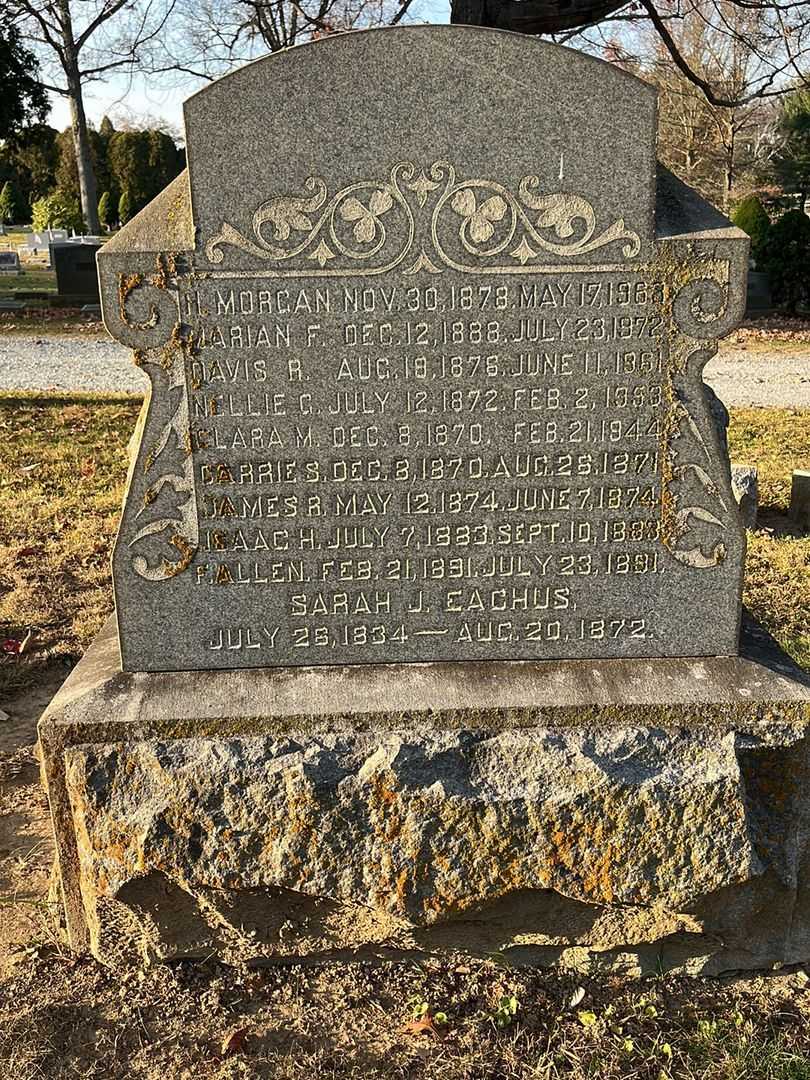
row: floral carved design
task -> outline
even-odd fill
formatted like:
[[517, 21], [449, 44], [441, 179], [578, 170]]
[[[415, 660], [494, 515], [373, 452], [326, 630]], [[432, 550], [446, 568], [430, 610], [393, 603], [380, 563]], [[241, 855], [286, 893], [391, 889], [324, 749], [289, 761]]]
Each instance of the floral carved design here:
[[[197, 551], [199, 536], [193, 469], [189, 441], [190, 420], [186, 374], [186, 361], [192, 347], [191, 337], [180, 322], [174, 280], [175, 267], [166, 267], [159, 256], [157, 272], [151, 276], [131, 275], [119, 281], [120, 315], [123, 324], [138, 329], [155, 331], [155, 345], [135, 350], [135, 364], [148, 371], [153, 383], [161, 387], [153, 399], [143, 436], [152, 439], [143, 458], [142, 475], [132, 474], [127, 502], [138, 489], [140, 506], [134, 515], [137, 528], [127, 546], [132, 549], [131, 566], [140, 577], [153, 582], [168, 580], [187, 569]], [[153, 435], [152, 411], [157, 400], [174, 402], [170, 415]], [[145, 545], [152, 552], [159, 551], [158, 544], [163, 545], [164, 554], [149, 556], [143, 552]], [[168, 336], [161, 326], [172, 326]], [[163, 509], [155, 515], [157, 505]]]
[[539, 176], [523, 177], [516, 194], [495, 180], [458, 179], [454, 165], [437, 160], [426, 171], [410, 162], [395, 163], [386, 180], [358, 181], [329, 196], [325, 180], [312, 176], [304, 183], [305, 195], [276, 195], [257, 208], [252, 219], [252, 236], [246, 236], [227, 221], [205, 246], [205, 255], [214, 265], [224, 262], [224, 247], [234, 248], [265, 262], [277, 276], [348, 276], [386, 273], [410, 256], [408, 272], [441, 272], [443, 266], [470, 273], [527, 273], [544, 271], [540, 262], [550, 254], [560, 258], [572, 258], [614, 245], [623, 260], [635, 258], [641, 247], [641, 238], [619, 219], [600, 231], [593, 206], [583, 196], [562, 192], [543, 192]]
[[[562, 258], [570, 258], [620, 243], [622, 257], [629, 260], [639, 253], [641, 244], [639, 234], [627, 229], [622, 218], [598, 232], [594, 208], [584, 197], [568, 193], [543, 193], [538, 176], [524, 177], [519, 184], [517, 197], [497, 181], [457, 180], [454, 166], [440, 161], [431, 168], [431, 177], [444, 177], [445, 186], [433, 212], [432, 235], [435, 251], [445, 263], [455, 269], [470, 272], [531, 273], [532, 264], [549, 253]], [[461, 252], [475, 258], [479, 263], [462, 262], [448, 251], [446, 239], [454, 231], [447, 223], [447, 207], [462, 220], [457, 228]], [[507, 265], [493, 266], [491, 260], [505, 256], [513, 261]]]
[[[166, 378], [165, 398], [176, 397], [177, 404], [169, 418], [161, 427], [144, 458], [143, 472], [146, 485], [136, 519], [140, 523], [154, 514], [153, 506], [163, 492], [166, 511], [141, 525], [129, 542], [130, 549], [142, 545], [149, 537], [159, 537], [170, 546], [172, 558], [161, 556], [154, 565], [146, 555], [139, 552], [132, 556], [132, 567], [139, 576], [150, 581], [164, 581], [186, 570], [196, 553], [199, 543], [199, 527], [197, 515], [193, 466], [189, 442], [190, 417], [186, 386], [185, 363], [188, 343], [173, 334], [172, 340], [159, 352], [150, 351], [140, 357], [140, 366], [155, 365], [157, 378]], [[165, 501], [165, 494], [170, 491], [173, 497]]]
[[[393, 268], [405, 257], [414, 239], [414, 218], [401, 186], [415, 177], [415, 168], [408, 163], [398, 163], [392, 167], [387, 181], [361, 181], [344, 188], [329, 199], [325, 182], [319, 177], [309, 177], [305, 184], [308, 196], [275, 196], [257, 208], [252, 219], [253, 238], [248, 238], [227, 222], [206, 245], [205, 255], [214, 264], [224, 260], [223, 247], [231, 246], [265, 262], [282, 264], [300, 260], [295, 269], [287, 272], [295, 275], [344, 274], [354, 265], [363, 264], [357, 273], [383, 273]], [[324, 269], [335, 258], [345, 266], [343, 270]]]
[[[714, 479], [726, 453], [715, 428], [719, 418], [711, 416], [708, 397], [703, 392], [701, 371], [716, 350], [713, 339], [723, 334], [736, 319], [728, 303], [729, 261], [717, 258], [693, 258], [677, 261], [665, 250], [663, 265], [675, 283], [669, 303], [670, 339], [670, 362], [665, 391], [669, 403], [662, 430], [662, 541], [677, 561], [700, 570], [721, 565], [728, 556], [732, 536], [729, 525], [737, 519], [728, 484], [720, 484]], [[710, 414], [705, 432], [694, 417]], [[701, 401], [693, 401], [695, 381], [701, 392]]]

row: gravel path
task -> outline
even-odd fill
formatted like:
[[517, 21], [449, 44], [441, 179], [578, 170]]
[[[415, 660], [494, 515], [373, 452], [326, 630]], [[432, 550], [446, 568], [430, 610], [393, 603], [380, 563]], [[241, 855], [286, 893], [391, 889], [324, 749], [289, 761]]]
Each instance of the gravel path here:
[[810, 346], [800, 342], [794, 351], [785, 349], [773, 352], [762, 350], [751, 351], [732, 347], [723, 350], [704, 368], [704, 379], [727, 406], [761, 406], [810, 408]]
[[107, 338], [64, 335], [45, 336], [0, 334], [0, 389], [49, 389], [95, 391], [144, 392], [148, 384], [148, 378], [132, 363], [131, 350]]
[[[0, 335], [0, 389], [44, 389], [143, 392], [147, 385], [147, 377], [132, 364], [130, 350], [104, 337]], [[777, 352], [753, 351], [731, 347], [723, 350], [705, 369], [705, 379], [727, 405], [793, 407], [810, 408], [810, 347], [799, 344], [795, 350], [781, 350]]]

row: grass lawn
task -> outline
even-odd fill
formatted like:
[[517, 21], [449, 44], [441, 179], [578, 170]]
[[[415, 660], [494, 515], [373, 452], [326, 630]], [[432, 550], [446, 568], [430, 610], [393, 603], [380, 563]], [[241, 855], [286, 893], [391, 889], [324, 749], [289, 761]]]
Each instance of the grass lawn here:
[[55, 272], [42, 266], [27, 264], [23, 261], [22, 266], [23, 272], [19, 275], [0, 275], [0, 294], [12, 295], [19, 292], [38, 291], [47, 291], [55, 293], [57, 289]]
[[[28, 684], [43, 664], [73, 664], [87, 646], [112, 607], [109, 564], [126, 471], [126, 446], [141, 403], [135, 397], [0, 395], [0, 644], [27, 641], [21, 657], [10, 651], [0, 654], [0, 697]], [[744, 600], [753, 614], [798, 662], [810, 668], [810, 537], [795, 536], [786, 517], [792, 468], [810, 467], [810, 410], [737, 409], [732, 411], [730, 438], [732, 460], [758, 465], [760, 477], [761, 528], [750, 535]]]
[[77, 659], [100, 627], [111, 606], [109, 558], [117, 524], [126, 470], [126, 445], [140, 406], [140, 399], [129, 397], [99, 399], [90, 395], [62, 398], [34, 394], [22, 396], [0, 395], [0, 640], [24, 641], [29, 631], [33, 633], [22, 656], [0, 652], [0, 697], [29, 683], [43, 664], [72, 662]]

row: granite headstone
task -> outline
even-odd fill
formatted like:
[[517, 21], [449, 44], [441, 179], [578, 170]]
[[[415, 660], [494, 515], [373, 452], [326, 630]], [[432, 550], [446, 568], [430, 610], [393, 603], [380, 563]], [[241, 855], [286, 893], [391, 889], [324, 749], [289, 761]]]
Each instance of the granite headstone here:
[[21, 274], [21, 268], [19, 256], [16, 251], [4, 250], [0, 252], [0, 274], [17, 275]]
[[747, 239], [666, 172], [654, 172], [654, 90], [601, 62], [525, 37], [451, 25], [338, 35], [264, 59], [205, 89], [186, 106], [189, 169], [99, 253], [105, 322], [152, 378], [138, 428], [114, 566], [119, 625], [104, 628], [39, 723], [39, 742], [57, 846], [60, 893], [72, 948], [105, 960], [216, 957], [231, 963], [467, 953], [579, 969], [725, 971], [805, 962], [810, 954], [810, 679], [747, 623], [736, 656], [743, 540], [725, 446], [726, 409], [701, 383], [702, 366], [743, 309]]
[[101, 248], [102, 240], [95, 238], [89, 238], [79, 242], [69, 239], [52, 242], [49, 246], [50, 262], [56, 274], [57, 290], [59, 295], [92, 302], [99, 300], [99, 290], [95, 259], [96, 252]]
[[104, 320], [112, 335], [131, 346], [153, 384], [114, 556], [115, 595], [124, 669], [161, 670], [446, 660], [723, 655], [737, 652], [744, 543], [723, 446], [700, 375], [717, 339], [737, 324], [745, 303], [747, 238], [655, 163], [655, 89], [595, 59], [515, 35], [447, 26], [355, 33], [246, 66], [186, 102], [188, 171], [109, 242], [99, 256]]

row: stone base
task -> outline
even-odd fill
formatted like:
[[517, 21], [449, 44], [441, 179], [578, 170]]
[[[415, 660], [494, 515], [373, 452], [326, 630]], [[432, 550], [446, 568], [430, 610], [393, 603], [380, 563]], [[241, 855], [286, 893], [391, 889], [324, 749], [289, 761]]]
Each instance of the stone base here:
[[719, 972], [810, 960], [810, 680], [762, 634], [748, 630], [740, 658], [411, 665], [123, 675], [114, 630], [108, 625], [59, 692], [39, 724], [41, 755], [56, 834], [59, 873], [71, 945], [106, 961], [218, 955], [225, 960], [265, 961], [459, 950], [529, 964]]

